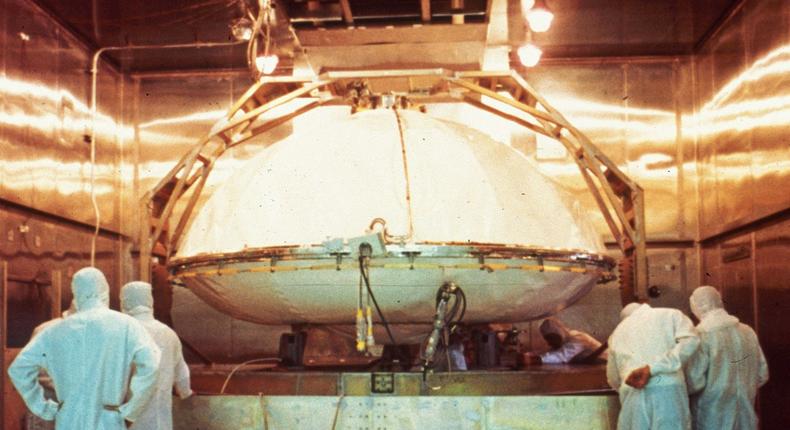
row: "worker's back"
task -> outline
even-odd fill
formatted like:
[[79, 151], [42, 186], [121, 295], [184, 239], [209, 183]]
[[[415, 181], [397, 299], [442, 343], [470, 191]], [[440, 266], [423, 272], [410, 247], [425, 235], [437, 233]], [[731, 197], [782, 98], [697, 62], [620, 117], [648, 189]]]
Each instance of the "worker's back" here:
[[159, 375], [152, 401], [148, 403], [138, 420], [133, 424], [132, 429], [137, 430], [172, 430], [172, 395], [173, 387], [180, 398], [185, 398], [192, 394], [190, 389], [189, 370], [183, 358], [180, 340], [172, 329], [154, 318], [152, 286], [145, 282], [135, 281], [126, 284], [121, 289], [121, 307], [125, 313], [139, 321], [155, 342], [161, 352], [161, 360], [159, 368]]
[[618, 390], [621, 403], [618, 425], [618, 430], [670, 430], [689, 429], [691, 425], [686, 384], [682, 369], [697, 349], [699, 340], [690, 319], [677, 310], [664, 308], [652, 308], [646, 304], [642, 304], [622, 320], [609, 338], [609, 355], [607, 365], [607, 380], [612, 387]]
[[[648, 363], [654, 363], [676, 346], [676, 335], [679, 330], [693, 331], [690, 320], [685, 328], [678, 327], [679, 320], [686, 318], [681, 312], [675, 309], [663, 308], [653, 308], [643, 305], [618, 325], [612, 334], [609, 341], [610, 354], [616, 354], [616, 365], [621, 381], [625, 381], [631, 371]], [[649, 385], [659, 385], [684, 383], [680, 363], [668, 363], [670, 368], [658, 378], [651, 378]]]
[[[9, 376], [31, 412], [46, 420], [55, 420], [57, 430], [94, 429], [106, 430], [125, 429], [125, 418], [134, 422], [153, 390], [159, 362], [159, 351], [143, 327], [131, 317], [109, 309], [109, 287], [103, 274], [97, 269], [90, 267], [79, 270], [72, 279], [72, 288], [78, 312], [43, 330], [22, 349], [9, 368]], [[54, 384], [57, 402], [45, 398], [38, 376], [41, 369], [46, 370]], [[137, 369], [132, 377], [132, 363]]]
[[689, 381], [693, 392], [700, 391], [692, 396], [692, 412], [695, 429], [755, 429], [757, 425], [757, 418], [753, 407], [757, 389], [768, 380], [768, 372], [767, 365], [756, 335], [750, 327], [741, 323], [734, 317], [722, 310], [712, 312], [698, 325], [701, 341], [699, 354], [690, 362]]
[[178, 395], [183, 398], [191, 395], [189, 376], [189, 370], [183, 358], [180, 340], [174, 331], [169, 327], [155, 319], [151, 313], [145, 312], [134, 316], [145, 328], [159, 348], [161, 353], [161, 358], [155, 394], [131, 429], [148, 430], [172, 430], [172, 391], [174, 387]]
[[[130, 327], [134, 322], [121, 313], [107, 309], [95, 309], [81, 312], [51, 328], [46, 339], [46, 350], [56, 359], [49, 362], [48, 371], [53, 381], [61, 408], [59, 415], [80, 414], [83, 403], [119, 406], [123, 401], [131, 369], [131, 354], [126, 354]], [[121, 418], [115, 413], [105, 419]], [[90, 422], [85, 422], [83, 428], [92, 428]]]
[[[79, 312], [41, 332], [29, 345], [33, 354], [42, 356], [43, 366], [52, 379], [59, 405], [56, 421], [56, 429], [105, 429], [124, 428], [124, 420], [118, 408], [124, 403], [134, 355], [141, 344], [142, 327], [130, 317], [106, 308], [96, 308]], [[10, 368], [9, 372], [14, 376], [14, 372]]]

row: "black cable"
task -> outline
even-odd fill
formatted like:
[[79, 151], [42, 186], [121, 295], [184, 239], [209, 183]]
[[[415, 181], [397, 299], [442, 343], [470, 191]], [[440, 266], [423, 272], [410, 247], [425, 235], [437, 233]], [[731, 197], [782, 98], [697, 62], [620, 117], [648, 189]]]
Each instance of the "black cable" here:
[[378, 314], [382, 322], [393, 345], [396, 345], [396, 342], [393, 336], [388, 323], [385, 317], [378, 304], [374, 294], [370, 286], [370, 283], [368, 275], [366, 271], [365, 259], [368, 257], [360, 256], [359, 261], [360, 272], [366, 286], [368, 292], [376, 308]]
[[[450, 296], [454, 296], [453, 303], [446, 312], [443, 319], [444, 325], [442, 329], [442, 334], [436, 347], [444, 347], [444, 353], [448, 360], [448, 369], [450, 369], [449, 359], [450, 333], [454, 332], [459, 324], [463, 319], [467, 306], [465, 294], [461, 288], [451, 283], [445, 283], [437, 290], [436, 299], [436, 304], [437, 308], [443, 299], [447, 300], [449, 305]], [[437, 361], [428, 362], [426, 361], [423, 366], [425, 372], [427, 368], [432, 367]], [[421, 351], [421, 356], [425, 353]]]
[[465, 294], [462, 289], [459, 286], [457, 289], [457, 294], [460, 294], [460, 296], [462, 303], [462, 308], [461, 313], [456, 322], [456, 325], [462, 321], [465, 315], [465, 314], [467, 307], [467, 303]]
[[[450, 293], [455, 296], [452, 307], [447, 311], [445, 318], [445, 325], [450, 326], [452, 324], [451, 331], [462, 321], [466, 311], [467, 306], [465, 294], [461, 288], [456, 286]], [[436, 300], [437, 307], [442, 297], [445, 292], [444, 286], [437, 291]], [[460, 315], [456, 318], [459, 309], [460, 307]]]

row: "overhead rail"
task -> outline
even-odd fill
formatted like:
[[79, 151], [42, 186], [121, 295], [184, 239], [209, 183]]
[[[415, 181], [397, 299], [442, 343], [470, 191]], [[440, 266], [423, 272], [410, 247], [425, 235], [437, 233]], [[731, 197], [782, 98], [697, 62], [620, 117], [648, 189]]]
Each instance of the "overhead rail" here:
[[[553, 107], [515, 71], [490, 72], [486, 71], [456, 72], [445, 69], [416, 69], [412, 70], [372, 70], [328, 72], [313, 78], [287, 77], [264, 77], [252, 85], [232, 106], [227, 113], [142, 199], [143, 216], [140, 235], [141, 278], [150, 279], [152, 256], [155, 251], [167, 260], [175, 254], [208, 178], [217, 160], [228, 150], [319, 106], [333, 104], [351, 105], [355, 109], [371, 106], [371, 98], [386, 97], [399, 102], [391, 104], [395, 108], [418, 107], [424, 103], [456, 101], [465, 102], [514, 122], [532, 131], [559, 141], [572, 157], [623, 255], [620, 265], [622, 303], [646, 299], [648, 277], [644, 209], [644, 194], [642, 188], [627, 176], [578, 129]], [[175, 217], [176, 204], [185, 204]], [[368, 90], [362, 98], [359, 90], [362, 86]], [[303, 103], [290, 103], [300, 99]]]

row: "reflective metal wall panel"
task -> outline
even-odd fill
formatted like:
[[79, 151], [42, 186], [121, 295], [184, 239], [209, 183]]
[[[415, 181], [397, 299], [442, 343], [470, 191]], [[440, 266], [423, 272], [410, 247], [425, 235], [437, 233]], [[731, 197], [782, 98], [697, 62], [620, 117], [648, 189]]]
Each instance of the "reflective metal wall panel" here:
[[[90, 264], [92, 227], [95, 217], [90, 198], [90, 146], [84, 137], [90, 130], [90, 54], [87, 49], [32, 2], [25, 0], [2, 0], [0, 4], [0, 226], [0, 259], [8, 261], [10, 274], [15, 280], [9, 291], [12, 331], [11, 346], [22, 346], [28, 339], [33, 327], [50, 316], [49, 298], [53, 274], [60, 271], [62, 291], [61, 308], [68, 308], [70, 300], [70, 278], [75, 271]], [[121, 231], [120, 215], [121, 163], [119, 144], [126, 128], [117, 120], [122, 104], [120, 89], [123, 77], [103, 66], [100, 71], [97, 128], [96, 194], [103, 227], [111, 231]], [[128, 239], [113, 233], [101, 233], [96, 241], [96, 265], [106, 274], [112, 290], [111, 304], [117, 308], [117, 294], [120, 284], [129, 279], [130, 273], [122, 270], [129, 259]]]
[[[715, 160], [716, 154], [714, 137], [709, 133], [701, 133], [700, 131], [710, 124], [710, 120], [704, 119], [695, 113], [692, 127], [689, 131], [697, 138], [697, 169], [698, 179], [697, 184], [699, 196], [699, 227], [701, 236], [707, 235], [716, 228], [716, 215], [718, 207], [718, 195], [716, 187], [716, 177]], [[695, 92], [700, 100], [708, 100], [713, 94], [713, 85], [709, 77], [712, 73], [713, 67], [713, 54], [703, 54], [696, 57], [696, 72], [698, 76], [695, 82]]]
[[[700, 197], [702, 201], [701, 216], [701, 236], [706, 237], [784, 209], [790, 205], [790, 196], [784, 191], [790, 183], [790, 148], [787, 144], [790, 134], [790, 69], [787, 65], [790, 57], [790, 40], [787, 17], [789, 4], [779, 0], [747, 1], [744, 5], [703, 48], [697, 57], [698, 133], [700, 148]], [[715, 176], [715, 186], [711, 182]]]
[[753, 327], [755, 323], [754, 306], [752, 253], [751, 234], [746, 234], [720, 243], [720, 264], [721, 282], [718, 286], [721, 290], [723, 300], [728, 311], [739, 318], [743, 322]]
[[57, 55], [51, 55], [57, 51], [58, 40], [57, 29], [48, 22], [47, 17], [21, 2], [9, 2], [6, 6], [8, 16], [16, 18], [7, 20], [5, 56], [6, 75], [4, 85], [6, 102], [2, 126], [6, 131], [6, 138], [0, 149], [6, 169], [3, 194], [18, 202], [30, 205], [42, 198], [37, 196], [37, 192], [46, 193], [45, 180], [40, 182], [38, 176], [43, 170], [37, 164], [40, 159], [51, 161], [55, 111], [57, 113]]
[[[138, 187], [135, 200], [139, 202], [143, 194], [155, 186], [158, 182], [190, 148], [206, 136], [214, 123], [226, 113], [232, 102], [232, 76], [203, 75], [183, 77], [143, 78], [136, 79], [135, 94], [129, 94], [124, 100], [126, 108], [134, 111], [130, 114], [136, 119], [135, 128], [135, 143], [138, 147]], [[210, 179], [211, 185], [224, 179], [223, 170], [219, 164], [214, 170]], [[205, 194], [210, 194], [210, 187]], [[223, 156], [222, 163], [227, 161]]]
[[[7, 0], [3, 7], [5, 27], [3, 34], [4, 73], [0, 79], [0, 88], [3, 95], [0, 116], [0, 156], [3, 161], [0, 188], [0, 196], [11, 201], [87, 223], [93, 223], [95, 218], [90, 199], [90, 146], [83, 136], [90, 133], [90, 74], [90, 55], [84, 47], [33, 4], [23, 0]], [[111, 70], [102, 67], [99, 83], [97, 130], [97, 162], [95, 167], [96, 191], [103, 226], [117, 231], [119, 225], [118, 210], [119, 162], [118, 139], [127, 130], [115, 119], [121, 104], [118, 89], [121, 78]]]
[[[711, 122], [715, 127], [716, 173], [716, 189], [722, 198], [718, 199], [717, 213], [720, 227], [729, 228], [746, 221], [752, 216], [753, 190], [751, 164], [751, 145], [748, 127], [719, 127], [722, 122], [719, 115], [722, 104], [715, 101], [710, 104], [706, 103], [700, 111], [701, 116], [709, 112], [714, 112]], [[745, 50], [745, 42], [742, 36], [742, 19], [740, 14], [733, 19], [731, 30], [723, 33], [720, 38], [712, 42], [713, 62], [713, 74], [712, 79], [719, 96], [726, 85], [742, 73], [746, 66], [746, 59], [743, 54]], [[726, 95], [724, 104], [731, 106], [747, 102], [749, 98], [748, 88], [740, 87]]]
[[717, 244], [701, 248], [701, 265], [702, 271], [700, 281], [700, 285], [721, 286], [721, 281], [720, 270], [721, 261], [719, 245]]
[[[755, 122], [751, 135], [752, 168], [754, 191], [754, 218], [761, 217], [790, 206], [790, 195], [784, 191], [790, 184], [790, 120], [790, 62], [790, 14], [790, 6], [786, 1], [771, 0], [759, 2], [751, 2], [746, 5], [744, 13], [749, 17], [743, 27], [746, 43], [750, 48], [749, 56], [751, 63], [749, 75], [760, 79], [749, 79], [750, 108], [745, 118]], [[775, 31], [766, 31], [766, 29], [778, 29]]]
[[786, 363], [790, 353], [790, 324], [788, 320], [787, 304], [790, 299], [790, 264], [790, 220], [768, 228], [756, 233], [755, 248], [757, 292], [757, 313], [758, 323], [756, 328], [769, 365], [770, 379], [760, 392], [762, 420], [763, 428], [780, 428], [790, 421], [790, 410], [786, 407], [790, 392], [786, 381], [790, 380], [790, 367]]
[[[693, 124], [693, 98], [690, 60], [670, 59], [654, 61], [626, 61], [602, 64], [594, 62], [570, 62], [566, 64], [547, 64], [532, 71], [525, 77], [575, 125], [586, 133], [597, 146], [645, 189], [646, 212], [648, 236], [652, 239], [670, 239], [693, 238], [696, 232], [696, 214], [697, 200], [694, 182], [696, 177], [693, 131], [686, 123]], [[596, 221], [602, 235], [610, 236], [597, 208], [574, 164], [568, 156], [542, 158], [537, 150], [533, 155], [544, 172], [574, 191]], [[536, 146], [548, 144], [537, 139]]]
[[[752, 0], [746, 2], [705, 45], [695, 60], [700, 185], [700, 236], [704, 238], [724, 232], [734, 227], [787, 209], [790, 205], [790, 145], [790, 69], [787, 64], [790, 59], [790, 4], [780, 0]], [[771, 378], [760, 394], [761, 425], [765, 428], [783, 428], [790, 419], [786, 406], [790, 391], [784, 383], [790, 375], [784, 364], [788, 355], [787, 281], [790, 277], [787, 262], [790, 257], [790, 220], [783, 216], [772, 224], [761, 223], [734, 237], [726, 237], [707, 244], [701, 249], [703, 275], [701, 282], [721, 287], [726, 306], [744, 322], [755, 326], [769, 364]]]
[[627, 118], [625, 139], [626, 173], [640, 183], [645, 190], [646, 214], [648, 223], [652, 225], [648, 231], [652, 238], [677, 238], [683, 231], [682, 203], [688, 198], [693, 200], [693, 196], [678, 196], [678, 182], [683, 164], [678, 158], [678, 150], [682, 148], [683, 143], [680, 139], [680, 122], [677, 99], [679, 83], [672, 63], [650, 64], [635, 63], [626, 67], [626, 93], [624, 101]]
[[[72, 222], [39, 213], [33, 213], [23, 207], [0, 202], [0, 259], [8, 261], [9, 275], [13, 282], [9, 290], [9, 346], [20, 347], [26, 343], [34, 327], [49, 318], [50, 313], [49, 296], [52, 292], [54, 272], [60, 272], [61, 290], [61, 309], [66, 310], [71, 302], [70, 284], [73, 273], [83, 267], [90, 265], [90, 242], [93, 232], [90, 227], [78, 225]], [[111, 287], [111, 305], [118, 309], [118, 293], [121, 283], [128, 281], [119, 277], [120, 260], [117, 243], [122, 240], [116, 236], [103, 234], [97, 238], [96, 266], [104, 273]]]
[[673, 65], [674, 77], [674, 94], [675, 112], [677, 124], [677, 144], [675, 148], [676, 163], [678, 167], [677, 183], [678, 227], [679, 237], [688, 238], [697, 238], [698, 229], [700, 201], [698, 189], [700, 180], [698, 167], [697, 152], [698, 144], [695, 117], [695, 100], [693, 96], [695, 92], [694, 69], [692, 59], [677, 60]]

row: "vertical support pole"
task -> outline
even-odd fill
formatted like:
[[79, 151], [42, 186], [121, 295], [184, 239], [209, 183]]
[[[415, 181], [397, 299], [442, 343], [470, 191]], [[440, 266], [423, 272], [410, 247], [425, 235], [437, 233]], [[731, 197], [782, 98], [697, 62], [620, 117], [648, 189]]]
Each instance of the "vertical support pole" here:
[[62, 274], [60, 270], [53, 270], [51, 276], [51, 297], [50, 295], [51, 302], [50, 311], [51, 309], [50, 319], [59, 318], [62, 314]]
[[636, 289], [635, 294], [637, 299], [648, 299], [648, 291], [649, 274], [646, 243], [646, 238], [644, 193], [642, 189], [638, 188], [634, 198], [634, 209], [635, 213], [634, 222], [634, 228], [636, 235], [636, 239], [634, 244], [636, 248], [635, 253], [636, 260], [635, 269], [636, 270], [635, 277]]
[[151, 255], [152, 251], [151, 232], [151, 222], [152, 212], [149, 203], [152, 197], [148, 192], [141, 201], [139, 213], [140, 215], [140, 226], [138, 246], [139, 250], [139, 264], [140, 268], [139, 279], [145, 282], [151, 282]]

